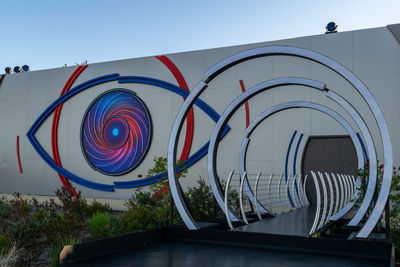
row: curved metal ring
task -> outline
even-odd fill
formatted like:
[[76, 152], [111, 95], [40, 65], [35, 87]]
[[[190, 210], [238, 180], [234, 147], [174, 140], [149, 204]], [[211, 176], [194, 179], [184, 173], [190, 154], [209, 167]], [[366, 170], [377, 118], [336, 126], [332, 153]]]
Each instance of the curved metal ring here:
[[[217, 190], [219, 182], [218, 176], [216, 170], [216, 161], [218, 141], [223, 129], [234, 112], [234, 111], [238, 109], [240, 105], [253, 96], [265, 90], [266, 83], [263, 83], [250, 89], [235, 99], [232, 103], [223, 113], [217, 123], [211, 136], [208, 155], [208, 168], [210, 183], [212, 185], [213, 193], [217, 200], [222, 197], [222, 193]], [[363, 158], [362, 148], [358, 138], [354, 131], [344, 118], [332, 110], [322, 105], [310, 102], [300, 101], [295, 101], [293, 102], [288, 102], [271, 107], [262, 113], [253, 120], [246, 130], [247, 134], [247, 138], [251, 136], [252, 133], [261, 122], [270, 116], [283, 110], [295, 108], [308, 108], [320, 111], [332, 117], [342, 125], [349, 134], [353, 142], [357, 152], [357, 156]], [[280, 80], [279, 83], [283, 82], [287, 83], [294, 82], [298, 84], [304, 83], [311, 84], [312, 80], [304, 79], [294, 81], [293, 78], [283, 78], [281, 79], [271, 80], [268, 84], [278, 84], [276, 80]]]
[[[378, 125], [383, 145], [384, 163], [384, 172], [381, 190], [377, 202], [371, 215], [361, 230], [356, 237], [368, 237], [378, 221], [382, 213], [389, 194], [391, 182], [391, 173], [393, 165], [393, 158], [391, 140], [387, 124], [385, 120], [382, 112], [373, 96], [362, 82], [349, 70], [337, 62], [321, 54], [306, 49], [286, 46], [271, 46], [252, 49], [236, 54], [223, 60], [208, 70], [206, 73], [208, 83], [218, 75], [227, 69], [241, 62], [255, 58], [276, 55], [283, 55], [301, 57], [311, 60], [326, 66], [336, 72], [348, 81], [361, 95], [367, 103]], [[168, 174], [171, 187], [171, 192], [178, 210], [182, 218], [189, 229], [198, 229], [199, 227], [191, 215], [184, 201], [176, 173], [176, 154], [178, 139], [185, 117], [196, 100], [206, 88], [207, 84], [201, 81], [189, 95], [180, 109], [174, 124], [170, 137], [168, 152]]]
[[302, 48], [287, 46], [268, 46], [264, 47], [256, 48], [241, 52], [231, 56], [221, 61], [205, 72], [208, 77], [207, 82], [209, 82], [222, 72], [239, 63], [252, 59], [260, 57], [265, 57], [275, 55], [282, 55], [299, 57], [311, 60], [327, 67], [336, 72], [350, 83], [359, 93], [363, 98], [372, 112], [378, 127], [383, 145], [384, 165], [384, 171], [381, 189], [375, 206], [370, 217], [357, 235], [357, 237], [367, 238], [379, 220], [384, 208], [386, 202], [389, 195], [392, 177], [393, 157], [391, 139], [387, 124], [382, 111], [371, 93], [358, 77], [345, 67], [339, 63], [333, 60], [328, 57], [316, 52]]
[[[358, 210], [352, 219], [348, 224], [350, 226], [356, 226], [361, 220], [365, 214], [368, 209], [373, 198], [376, 185], [377, 165], [377, 159], [375, 147], [374, 143], [369, 130], [366, 124], [362, 118], [352, 105], [347, 101], [339, 95], [330, 90], [325, 95], [342, 106], [353, 119], [360, 130], [363, 137], [364, 137], [370, 161], [369, 177], [367, 189], [363, 200]], [[341, 214], [346, 214], [353, 206], [348, 206]], [[358, 168], [360, 169], [364, 167], [363, 164], [358, 163]], [[353, 201], [354, 204], [357, 201]]]
[[318, 172], [318, 176], [320, 179], [323, 191], [323, 211], [320, 222], [318, 228], [319, 229], [323, 226], [325, 225], [326, 217], [327, 217], [328, 205], [328, 197], [326, 185], [325, 180], [321, 172]]
[[[223, 198], [223, 194], [220, 183], [218, 178], [216, 162], [217, 155], [220, 136], [227, 123], [237, 109], [248, 100], [260, 93], [273, 88], [288, 85], [299, 85], [306, 86], [324, 91], [325, 86], [324, 84], [310, 79], [302, 78], [293, 78], [287, 77], [285, 78], [278, 78], [263, 82], [247, 90], [236, 98], [225, 110], [217, 122], [210, 139], [208, 151], [208, 172], [210, 184], [215, 198], [221, 209], [224, 207]], [[246, 138], [250, 138], [251, 133], [254, 129], [249, 126], [246, 130], [247, 134]], [[362, 150], [360, 145], [360, 150], [362, 155]], [[253, 194], [250, 190], [248, 193]]]

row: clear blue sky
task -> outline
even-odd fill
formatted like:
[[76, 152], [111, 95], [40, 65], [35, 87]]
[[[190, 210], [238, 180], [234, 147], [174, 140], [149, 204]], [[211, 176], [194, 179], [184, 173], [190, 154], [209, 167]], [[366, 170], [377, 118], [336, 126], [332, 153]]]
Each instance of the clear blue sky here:
[[155, 1], [101, 0], [9, 0], [0, 2], [0, 22], [2, 26], [0, 34], [0, 74], [6, 67], [27, 64], [34, 70], [52, 68], [81, 63], [87, 59], [89, 63], [218, 47], [312, 35], [324, 33], [326, 24], [334, 20], [339, 26], [339, 31], [343, 31], [384, 26], [388, 24], [400, 23], [400, 0], [355, 0], [347, 1], [273, 0], [255, 1], [233, 0], [173, 1], [159, 0]]

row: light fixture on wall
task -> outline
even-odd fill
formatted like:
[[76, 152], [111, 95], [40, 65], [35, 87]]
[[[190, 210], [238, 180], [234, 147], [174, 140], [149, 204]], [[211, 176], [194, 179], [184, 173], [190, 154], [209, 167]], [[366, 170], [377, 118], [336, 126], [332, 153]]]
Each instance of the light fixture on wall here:
[[19, 66], [15, 66], [13, 70], [14, 70], [15, 73], [17, 73], [21, 72], [21, 68]]
[[326, 31], [325, 33], [327, 34], [332, 33], [336, 33], [337, 31], [337, 29], [338, 25], [334, 22], [329, 22], [326, 27]]

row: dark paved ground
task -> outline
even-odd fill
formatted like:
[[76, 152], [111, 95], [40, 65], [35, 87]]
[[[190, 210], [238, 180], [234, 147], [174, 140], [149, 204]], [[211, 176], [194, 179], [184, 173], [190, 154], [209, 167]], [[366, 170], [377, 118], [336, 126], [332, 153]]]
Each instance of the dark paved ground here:
[[73, 266], [129, 266], [152, 267], [175, 266], [193, 267], [224, 266], [253, 266], [257, 267], [266, 266], [305, 266], [309, 267], [318, 266], [322, 266], [326, 267], [333, 266], [383, 266], [381, 262], [377, 261], [353, 258], [320, 255], [269, 250], [253, 248], [246, 248], [187, 243], [182, 243], [167, 242], [155, 244], [150, 247], [138, 250], [125, 252], [95, 259], [84, 263], [70, 265]]
[[315, 206], [308, 206], [302, 208], [272, 217], [265, 218], [264, 220], [255, 222], [244, 226], [238, 227], [232, 230], [233, 231], [253, 232], [273, 234], [283, 235], [300, 236], [308, 236], [312, 226], [315, 216]]

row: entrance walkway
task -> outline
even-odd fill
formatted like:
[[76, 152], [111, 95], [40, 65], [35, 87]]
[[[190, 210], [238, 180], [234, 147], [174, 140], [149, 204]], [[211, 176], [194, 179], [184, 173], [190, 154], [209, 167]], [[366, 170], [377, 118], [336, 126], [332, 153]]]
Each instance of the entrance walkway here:
[[300, 208], [287, 213], [280, 214], [275, 217], [269, 217], [262, 220], [239, 227], [232, 229], [231, 231], [251, 232], [262, 233], [274, 234], [281, 235], [302, 236], [307, 237], [311, 229], [315, 216], [315, 206], [305, 206], [307, 207]]

